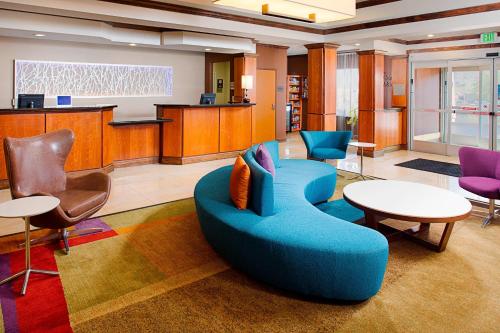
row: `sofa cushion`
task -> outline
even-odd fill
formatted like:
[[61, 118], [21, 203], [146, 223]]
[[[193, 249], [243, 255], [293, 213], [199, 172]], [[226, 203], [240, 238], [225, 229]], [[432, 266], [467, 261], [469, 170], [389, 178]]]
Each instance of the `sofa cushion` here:
[[351, 205], [343, 199], [338, 199], [330, 202], [322, 203], [316, 206], [320, 210], [325, 213], [329, 215], [349, 222], [358, 222], [364, 218], [364, 212], [361, 210]]
[[[279, 155], [279, 143], [276, 141], [267, 141], [269, 142], [264, 142], [263, 144], [266, 148], [272, 157], [275, 168], [279, 168], [281, 167]], [[260, 144], [257, 144], [253, 146], [252, 145], [251, 149], [255, 154]]]
[[233, 202], [238, 209], [246, 209], [248, 206], [248, 202], [250, 194], [250, 169], [241, 156], [237, 156], [236, 160], [231, 173], [230, 182], [230, 192], [231, 198]]
[[468, 191], [486, 198], [493, 199], [500, 199], [500, 180], [492, 178], [480, 177], [460, 177], [459, 180], [459, 185]]
[[106, 201], [107, 197], [107, 193], [99, 191], [81, 190], [72, 189], [53, 194], [60, 200], [60, 205], [63, 210], [70, 218], [77, 217], [93, 209], [102, 204]]
[[251, 209], [260, 216], [269, 216], [274, 214], [274, 191], [273, 176], [259, 164], [255, 158], [255, 154], [252, 149], [245, 153], [244, 158], [245, 161], [249, 167], [251, 172], [251, 187], [250, 192], [251, 196], [250, 205]]
[[342, 150], [334, 148], [314, 148], [311, 153], [311, 157], [319, 159], [344, 159], [346, 156], [346, 152]]
[[274, 177], [276, 172], [275, 171], [275, 167], [271, 156], [269, 152], [266, 147], [262, 144], [260, 144], [256, 152], [256, 159], [259, 164], [266, 170], [271, 173]]

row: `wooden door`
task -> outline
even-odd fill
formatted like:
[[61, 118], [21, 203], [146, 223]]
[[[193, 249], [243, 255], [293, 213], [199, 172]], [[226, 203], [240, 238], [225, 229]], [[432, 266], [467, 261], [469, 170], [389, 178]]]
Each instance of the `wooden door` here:
[[276, 98], [276, 72], [273, 70], [257, 70], [256, 81], [256, 104], [253, 108], [252, 125], [252, 140], [253, 144], [275, 140], [276, 134], [276, 116], [275, 112]]

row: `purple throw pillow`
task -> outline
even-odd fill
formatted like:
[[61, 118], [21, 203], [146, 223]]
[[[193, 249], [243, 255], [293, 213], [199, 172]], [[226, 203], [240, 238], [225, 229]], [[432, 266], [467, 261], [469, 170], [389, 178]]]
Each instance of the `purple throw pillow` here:
[[274, 178], [275, 175], [275, 166], [272, 158], [269, 152], [266, 147], [262, 144], [260, 144], [256, 152], [256, 159], [259, 164], [266, 170], [271, 173]]

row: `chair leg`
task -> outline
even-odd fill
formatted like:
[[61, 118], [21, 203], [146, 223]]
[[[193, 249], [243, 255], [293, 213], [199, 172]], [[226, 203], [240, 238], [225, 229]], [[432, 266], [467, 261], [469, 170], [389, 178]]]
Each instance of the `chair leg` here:
[[64, 243], [66, 255], [69, 255], [69, 246], [68, 235], [68, 231], [65, 229], [64, 228], [61, 234], [62, 239]]
[[490, 199], [489, 204], [489, 212], [487, 216], [485, 217], [483, 221], [482, 226], [484, 228], [491, 223], [491, 221], [495, 219], [495, 201], [494, 199]]
[[88, 228], [86, 229], [76, 229], [68, 231], [69, 230], [64, 229], [61, 235], [64, 242], [66, 254], [68, 255], [69, 253], [69, 242], [68, 240], [70, 237], [81, 236], [97, 233], [105, 231], [101, 228]]
[[[72, 237], [78, 236], [82, 236], [97, 233], [105, 231], [101, 228], [88, 228], [86, 229], [76, 229], [72, 230], [62, 229], [54, 233], [47, 236], [31, 240], [30, 244], [33, 245], [45, 243], [56, 240], [64, 242], [65, 250], [66, 254], [69, 254], [69, 243], [68, 239]], [[20, 248], [25, 246], [25, 243], [21, 243], [18, 245]]]

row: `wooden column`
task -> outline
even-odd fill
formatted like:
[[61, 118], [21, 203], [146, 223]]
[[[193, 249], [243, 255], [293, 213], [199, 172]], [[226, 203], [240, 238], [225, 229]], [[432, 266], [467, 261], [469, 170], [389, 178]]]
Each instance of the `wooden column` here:
[[256, 84], [257, 62], [257, 54], [242, 54], [235, 57], [234, 60], [234, 101], [237, 103], [241, 103], [244, 96], [244, 92], [242, 88], [242, 81], [241, 79], [242, 75], [253, 75], [253, 89], [249, 89], [247, 93], [249, 98], [252, 103], [255, 103], [256, 99]]
[[307, 130], [332, 131], [336, 131], [336, 82], [337, 52], [338, 44], [324, 43], [314, 44], [305, 45], [308, 50], [308, 91], [307, 124]]
[[358, 51], [359, 59], [359, 128], [358, 138], [360, 142], [368, 142], [377, 144], [376, 149], [365, 149], [364, 151], [366, 156], [376, 156], [382, 154], [385, 146], [385, 135], [382, 128], [377, 128], [376, 123], [383, 124], [384, 112], [375, 112], [384, 110], [384, 53], [376, 50]]

